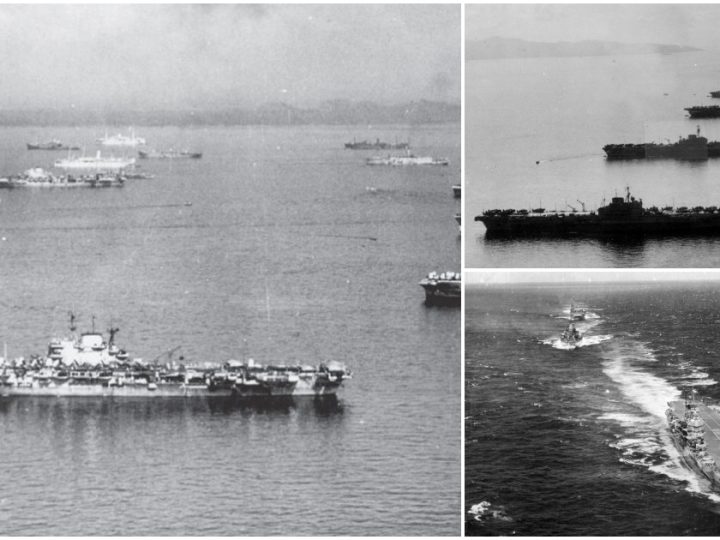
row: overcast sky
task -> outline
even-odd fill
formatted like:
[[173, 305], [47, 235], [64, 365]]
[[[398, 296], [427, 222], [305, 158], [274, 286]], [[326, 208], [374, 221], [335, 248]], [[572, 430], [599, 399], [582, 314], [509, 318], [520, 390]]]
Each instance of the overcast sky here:
[[423, 99], [460, 103], [460, 7], [453, 5], [168, 5], [51, 5], [0, 5], [0, 42], [2, 62], [0, 69], [0, 102], [5, 108], [66, 107], [176, 107], [253, 106], [260, 103], [282, 101], [299, 106], [311, 106], [327, 99], [371, 100], [388, 104]]
[[495, 36], [510, 38], [518, 38], [534, 41], [566, 41], [601, 40], [628, 43], [653, 43], [685, 45], [711, 50], [720, 48], [718, 37], [718, 25], [720, 21], [720, 4], [620, 4], [556, 4], [552, 5], [530, 4], [498, 4], [494, 5], [466, 5], [466, 40], [480, 40]]

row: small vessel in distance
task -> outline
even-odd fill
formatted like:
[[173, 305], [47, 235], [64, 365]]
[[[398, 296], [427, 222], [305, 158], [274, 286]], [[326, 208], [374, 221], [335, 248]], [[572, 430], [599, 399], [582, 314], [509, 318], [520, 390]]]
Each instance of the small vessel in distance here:
[[683, 207], [644, 208], [642, 201], [631, 196], [629, 187], [625, 198], [614, 196], [610, 203], [600, 207], [597, 211], [547, 212], [541, 208], [532, 210], [500, 209], [488, 210], [474, 219], [481, 222], [486, 226], [486, 237], [564, 237], [575, 236], [600, 237], [687, 236], [720, 235], [720, 212], [717, 206], [687, 208]]
[[460, 198], [461, 196], [462, 189], [461, 184], [456, 184], [452, 186], [453, 194], [454, 198]]
[[30, 143], [26, 143], [27, 149], [30, 150], [50, 150], [54, 151], [59, 150], [80, 150], [80, 148], [76, 146], [70, 146], [66, 145], [57, 139], [51, 139], [50, 141], [42, 142]]
[[666, 412], [670, 433], [684, 463], [694, 471], [710, 480], [715, 488], [720, 487], [720, 413], [697, 400], [692, 394], [683, 399], [668, 402], [668, 408]]
[[425, 300], [426, 305], [436, 305], [459, 306], [461, 301], [461, 274], [458, 272], [444, 272], [439, 274], [433, 271], [429, 273], [427, 277], [420, 281], [419, 285], [424, 289], [426, 297]]
[[706, 160], [710, 157], [720, 157], [720, 141], [714, 141], [708, 142], [707, 138], [700, 135], [699, 125], [696, 134], [689, 134], [686, 138], [681, 137], [676, 143], [613, 144], [607, 144], [603, 148], [608, 160], [657, 159], [664, 158], [691, 161], [701, 161]]
[[91, 187], [89, 188], [104, 187], [123, 187], [125, 179], [121, 174], [111, 174], [101, 173], [77, 176], [73, 175], [55, 175], [41, 168], [33, 168], [25, 171], [19, 174], [0, 178], [0, 188], [6, 189], [23, 188], [45, 188], [45, 187], [56, 188]]
[[58, 168], [67, 169], [94, 170], [120, 170], [135, 164], [135, 158], [113, 157], [103, 157], [99, 150], [95, 156], [88, 156], [70, 157], [63, 159], [56, 160], [53, 165]]
[[435, 158], [428, 156], [417, 156], [410, 154], [403, 156], [393, 156], [389, 155], [384, 157], [378, 156], [367, 158], [366, 163], [368, 165], [403, 166], [416, 165], [448, 166], [449, 162], [448, 159], [442, 158]]
[[564, 344], [572, 346], [577, 348], [578, 344], [582, 339], [582, 335], [577, 329], [572, 321], [561, 335], [560, 339]]
[[98, 139], [97, 142], [104, 146], [134, 147], [146, 144], [146, 140], [141, 137], [137, 137], [132, 129], [130, 129], [130, 135], [128, 136], [122, 134], [112, 135], [105, 134], [105, 136]]
[[154, 150], [143, 151], [139, 149], [138, 153], [139, 159], [182, 159], [186, 158], [193, 159], [198, 159], [202, 158], [202, 152], [192, 152], [188, 150], [177, 151], [172, 149], [160, 151]]
[[710, 96], [714, 98], [720, 98], [720, 90], [718, 91], [712, 91], [710, 92]]
[[181, 365], [160, 365], [131, 358], [127, 352], [116, 345], [114, 340], [119, 328], [108, 329], [109, 339], [94, 331], [75, 335], [74, 316], [71, 315], [71, 337], [50, 340], [46, 354], [12, 360], [4, 358], [0, 364], [0, 396], [108, 397], [129, 398], [172, 397], [229, 397], [233, 398], [312, 397], [335, 395], [344, 381], [351, 378], [351, 373], [342, 363], [334, 361], [313, 366], [303, 365], [260, 365], [251, 360], [245, 362], [229, 361], [220, 366], [210, 368]]
[[404, 149], [409, 149], [409, 142], [401, 142], [389, 143], [381, 141], [378, 137], [375, 142], [365, 140], [361, 141], [356, 141], [345, 143], [345, 148], [353, 150], [381, 150]]
[[586, 310], [582, 308], [578, 308], [571, 304], [570, 309], [570, 319], [574, 321], [581, 321], [586, 319]]
[[715, 118], [720, 117], [720, 106], [716, 105], [711, 105], [707, 106], [696, 106], [685, 108], [691, 118]]

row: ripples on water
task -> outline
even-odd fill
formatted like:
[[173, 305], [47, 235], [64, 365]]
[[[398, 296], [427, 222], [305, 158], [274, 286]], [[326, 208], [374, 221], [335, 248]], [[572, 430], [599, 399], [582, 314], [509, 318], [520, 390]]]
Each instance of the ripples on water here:
[[[720, 532], [720, 496], [701, 478], [684, 465], [668, 433], [664, 411], [668, 401], [677, 397], [683, 388], [696, 388], [702, 396], [717, 400], [720, 372], [714, 362], [720, 297], [713, 285], [617, 285], [609, 286], [501, 286], [470, 289], [466, 302], [466, 532], [475, 535], [711, 535]], [[561, 318], [569, 303], [581, 299], [600, 316], [590, 333], [612, 338], [574, 350], [559, 350], [541, 342], [568, 324]]]
[[[167, 360], [174, 346], [191, 363], [253, 358], [260, 363], [317, 363], [340, 359], [355, 373], [342, 389], [337, 407], [324, 408], [312, 403], [276, 407], [225, 407], [202, 403], [30, 400], [4, 402], [0, 410], [3, 456], [11, 465], [0, 502], [0, 531], [10, 534], [89, 535], [457, 534], [460, 499], [460, 310], [426, 308], [418, 281], [430, 270], [458, 270], [460, 255], [452, 186], [459, 178], [459, 125], [386, 128], [372, 137], [413, 141], [417, 152], [450, 157], [449, 168], [376, 168], [364, 166], [365, 152], [344, 151], [342, 143], [364, 135], [356, 127], [135, 129], [155, 147], [185, 147], [204, 151], [201, 160], [139, 162], [155, 179], [128, 181], [123, 189], [10, 191], [0, 194], [0, 336], [12, 357], [45, 351], [49, 338], [66, 333], [68, 310], [78, 314], [80, 330], [88, 330], [94, 314], [98, 330], [119, 326], [118, 343], [145, 360]], [[53, 136], [69, 142], [93, 141], [106, 127], [49, 129], [29, 128], [6, 129], [0, 136], [4, 175], [50, 163], [57, 154], [25, 152], [25, 141]]]

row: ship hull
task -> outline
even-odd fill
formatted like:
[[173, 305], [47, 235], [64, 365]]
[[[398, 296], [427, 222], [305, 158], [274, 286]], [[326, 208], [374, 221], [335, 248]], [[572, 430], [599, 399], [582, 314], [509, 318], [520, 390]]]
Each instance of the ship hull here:
[[147, 399], [166, 398], [214, 398], [252, 399], [286, 397], [318, 397], [335, 395], [340, 385], [334, 383], [318, 385], [298, 384], [285, 386], [259, 385], [246, 386], [242, 385], [224, 388], [215, 388], [205, 385], [165, 384], [159, 384], [153, 389], [146, 385], [109, 386], [98, 384], [71, 384], [49, 385], [36, 384], [25, 386], [16, 385], [10, 386], [0, 386], [0, 397], [96, 397], [119, 398], [143, 398]]
[[0, 384], [0, 397], [17, 397], [30, 396], [53, 397], [105, 397], [128, 398], [161, 398], [176, 397], [189, 398], [200, 397], [251, 398], [282, 397], [316, 397], [334, 395], [342, 384], [343, 379], [328, 380], [313, 377], [299, 377], [296, 382], [286, 383], [263, 383], [256, 381], [233, 384], [193, 384], [161, 382], [153, 385], [144, 383], [113, 385], [98, 383], [80, 384], [68, 381], [60, 383], [36, 380], [29, 383]]
[[635, 219], [602, 219], [595, 215], [568, 214], [563, 216], [559, 215], [543, 216], [503, 216], [499, 217], [477, 216], [474, 220], [482, 222], [486, 228], [486, 237], [570, 237], [574, 236], [593, 237], [635, 237], [680, 236], [720, 236], [720, 214], [689, 214], [681, 216], [646, 216]]
[[425, 293], [425, 301], [426, 305], [437, 306], [460, 306], [461, 302], [460, 286], [448, 287], [444, 287], [437, 285], [439, 286], [423, 286]]

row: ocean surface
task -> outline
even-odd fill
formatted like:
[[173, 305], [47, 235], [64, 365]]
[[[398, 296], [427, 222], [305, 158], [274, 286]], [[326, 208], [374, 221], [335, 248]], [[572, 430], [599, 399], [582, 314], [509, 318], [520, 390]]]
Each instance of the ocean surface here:
[[499, 208], [545, 208], [549, 210], [596, 209], [616, 194], [624, 196], [626, 187], [647, 206], [707, 206], [720, 204], [720, 158], [698, 163], [667, 160], [607, 162], [602, 147], [609, 143], [673, 142], [699, 130], [710, 140], [720, 140], [720, 119], [690, 120], [683, 108], [698, 105], [720, 104], [720, 100], [709, 98], [709, 91], [720, 89], [720, 57], [712, 50], [667, 55], [654, 54], [619, 56], [479, 60], [466, 62], [466, 152], [465, 209], [466, 267], [711, 267], [720, 265], [720, 238], [646, 240], [627, 244], [591, 239], [542, 240], [485, 240], [485, 226], [473, 219], [485, 210]]
[[[466, 533], [470, 535], [601, 535], [711, 536], [720, 533], [720, 494], [711, 490], [708, 482], [684, 466], [670, 438], [665, 417], [666, 403], [690, 389], [718, 404], [720, 368], [717, 361], [720, 296], [716, 283], [533, 284], [500, 284], [469, 287], [466, 299], [466, 455]], [[587, 308], [588, 318], [576, 325], [584, 335], [578, 349], [568, 351], [557, 339], [567, 326], [570, 304]]]
[[[14, 535], [457, 535], [461, 529], [460, 508], [460, 310], [425, 307], [419, 280], [432, 270], [460, 270], [460, 241], [454, 214], [460, 210], [450, 187], [460, 179], [460, 125], [407, 126], [136, 128], [155, 149], [182, 148], [204, 152], [201, 160], [140, 161], [140, 170], [157, 175], [152, 179], [128, 180], [123, 188], [6, 190], [0, 193], [0, 338], [11, 358], [45, 352], [50, 337], [67, 335], [70, 310], [78, 316], [79, 331], [120, 327], [116, 342], [138, 358], [204, 363], [254, 358], [258, 363], [313, 364], [339, 359], [353, 371], [335, 403], [309, 401], [278, 405], [230, 405], [196, 401], [134, 401], [79, 399], [0, 399], [0, 426], [4, 486], [0, 494], [0, 534]], [[34, 165], [47, 168], [66, 153], [25, 151], [25, 143], [55, 137], [95, 153], [95, 138], [127, 127], [3, 128], [0, 132], [0, 174], [14, 174]], [[411, 141], [415, 152], [450, 158], [450, 166], [440, 168], [382, 168], [363, 165], [370, 152], [344, 150], [343, 142], [374, 138]]]

